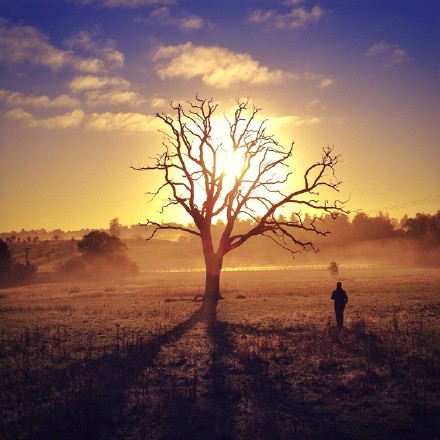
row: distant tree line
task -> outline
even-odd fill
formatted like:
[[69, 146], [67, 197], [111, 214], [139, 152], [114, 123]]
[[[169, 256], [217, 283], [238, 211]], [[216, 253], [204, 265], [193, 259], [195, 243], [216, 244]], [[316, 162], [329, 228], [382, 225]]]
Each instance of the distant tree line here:
[[[440, 211], [433, 215], [418, 213], [414, 218], [404, 217], [399, 221], [390, 217], [388, 213], [379, 212], [376, 216], [370, 216], [363, 212], [357, 212], [351, 220], [348, 215], [341, 214], [334, 218], [329, 215], [322, 218], [313, 218], [306, 213], [301, 221], [307, 226], [315, 223], [320, 223], [320, 229], [329, 231], [325, 236], [317, 236], [314, 241], [319, 245], [329, 245], [342, 246], [364, 241], [373, 241], [391, 239], [405, 239], [417, 241], [424, 246], [431, 248], [440, 246]], [[245, 229], [249, 227], [250, 220], [236, 222], [236, 233], [240, 233], [240, 229]], [[216, 234], [216, 224], [213, 227], [213, 234]], [[302, 238], [300, 230], [297, 235]]]
[[424, 246], [430, 248], [440, 246], [440, 211], [433, 215], [419, 213], [413, 218], [403, 217], [399, 222], [395, 219], [390, 218], [389, 214], [380, 212], [374, 216], [370, 216], [366, 213], [360, 212], [355, 215], [352, 220], [345, 216], [340, 216], [335, 220], [333, 225], [329, 224], [329, 229], [332, 233], [333, 241], [340, 242], [343, 244], [348, 244], [353, 242], [382, 240], [389, 239], [408, 239], [417, 241]]
[[[433, 215], [418, 213], [413, 217], [404, 216], [400, 221], [391, 217], [388, 213], [379, 212], [375, 217], [363, 212], [356, 213], [352, 218], [342, 214], [335, 219], [328, 216], [321, 218], [313, 218], [305, 214], [302, 221], [306, 224], [319, 221], [321, 227], [328, 230], [329, 234], [325, 237], [317, 237], [314, 241], [318, 244], [346, 245], [361, 241], [371, 241], [397, 238], [414, 240], [427, 247], [435, 247], [440, 246], [440, 211]], [[93, 231], [89, 229], [65, 232], [60, 229], [49, 231], [43, 229], [26, 231], [22, 228], [21, 232], [0, 233], [0, 238], [9, 243], [27, 242], [35, 244], [42, 240], [63, 240], [75, 238], [80, 239]], [[121, 239], [142, 239], [146, 237], [149, 231], [144, 227], [140, 225], [125, 226], [120, 224], [118, 217], [110, 220], [108, 229], [100, 229], [99, 231]], [[162, 233], [159, 237], [164, 239], [175, 240], [190, 240], [190, 238], [174, 233]], [[247, 229], [251, 220], [237, 221], [236, 232]], [[217, 225], [213, 225], [213, 234], [220, 233], [222, 224], [218, 221]]]
[[[61, 229], [46, 230], [45, 228], [27, 230], [23, 228], [18, 231], [0, 232], [0, 238], [12, 244], [17, 243], [22, 243], [37, 244], [41, 241], [54, 240], [68, 240], [72, 239], [80, 240], [84, 236], [94, 231], [95, 229], [84, 228], [82, 229], [65, 231]], [[109, 221], [109, 228], [102, 228], [97, 230], [108, 233], [122, 239], [142, 239], [145, 235], [145, 228], [137, 224], [126, 226], [122, 225], [117, 217]]]

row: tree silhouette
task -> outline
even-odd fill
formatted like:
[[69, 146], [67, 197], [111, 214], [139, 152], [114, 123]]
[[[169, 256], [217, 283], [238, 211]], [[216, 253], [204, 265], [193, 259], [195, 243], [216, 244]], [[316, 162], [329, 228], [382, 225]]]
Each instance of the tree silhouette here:
[[[298, 187], [292, 181], [289, 161], [293, 151], [293, 144], [287, 149], [283, 148], [267, 130], [267, 120], [259, 120], [260, 110], [248, 101], [238, 100], [232, 118], [225, 117], [225, 131], [216, 133], [216, 112], [218, 105], [209, 100], [197, 98], [192, 102], [171, 104], [173, 115], [163, 113], [155, 115], [164, 123], [162, 150], [149, 166], [132, 168], [139, 171], [158, 171], [163, 173], [164, 183], [150, 193], [153, 199], [165, 191], [166, 197], [160, 212], [172, 206], [180, 206], [194, 221], [194, 228], [171, 223], [161, 223], [148, 219], [143, 226], [153, 228], [148, 240], [152, 238], [158, 230], [171, 229], [190, 233], [200, 238], [206, 270], [205, 290], [201, 310], [207, 322], [215, 320], [217, 303], [220, 297], [220, 276], [225, 255], [257, 236], [267, 237], [286, 250], [293, 253], [303, 250], [316, 250], [312, 242], [298, 239], [295, 232], [301, 230], [323, 235], [329, 232], [319, 229], [319, 216], [329, 214], [335, 217], [344, 211], [344, 202], [321, 200], [320, 192], [339, 191], [340, 182], [335, 175], [335, 167], [339, 161], [339, 156], [334, 154], [331, 147], [324, 147], [321, 159], [307, 168]], [[224, 227], [218, 242], [213, 241], [212, 227], [217, 220], [222, 220]], [[307, 224], [303, 222], [301, 212], [304, 208], [314, 213], [314, 220]], [[250, 219], [249, 228], [245, 231], [234, 229], [240, 219]], [[294, 214], [288, 219], [280, 215], [283, 207], [291, 208]]]
[[94, 255], [101, 255], [110, 254], [127, 250], [126, 249], [126, 245], [117, 237], [111, 235], [103, 231], [93, 231], [88, 234], [84, 235], [82, 239], [78, 242], [77, 247], [79, 252], [85, 255], [93, 256]]
[[121, 234], [122, 225], [121, 225], [118, 217], [116, 217], [109, 221], [109, 229], [110, 235], [120, 238]]
[[4, 242], [1, 238], [0, 241], [0, 284], [1, 284], [7, 280], [11, 269], [12, 263], [12, 256], [9, 248], [6, 242]]

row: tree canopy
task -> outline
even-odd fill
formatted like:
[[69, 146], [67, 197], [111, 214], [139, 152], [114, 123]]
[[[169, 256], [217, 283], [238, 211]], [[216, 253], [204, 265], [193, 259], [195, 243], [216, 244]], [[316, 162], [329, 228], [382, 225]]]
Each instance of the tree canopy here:
[[77, 247], [79, 252], [86, 255], [101, 255], [110, 254], [126, 250], [126, 246], [118, 237], [110, 235], [106, 232], [102, 231], [93, 231], [88, 234], [84, 235], [83, 239], [79, 241]]

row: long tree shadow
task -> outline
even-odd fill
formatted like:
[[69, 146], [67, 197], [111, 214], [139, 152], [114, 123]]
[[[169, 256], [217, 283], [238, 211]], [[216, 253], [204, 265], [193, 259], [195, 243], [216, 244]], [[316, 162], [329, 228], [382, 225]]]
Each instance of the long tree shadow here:
[[[218, 321], [207, 327], [207, 334], [210, 345], [209, 366], [203, 375], [204, 385], [198, 382], [195, 394], [190, 398], [176, 388], [169, 397], [165, 410], [166, 430], [159, 435], [148, 437], [163, 440], [199, 440], [210, 439], [214, 440], [251, 439], [259, 440], [316, 438], [309, 435], [322, 435], [318, 438], [341, 439], [350, 438], [330, 423], [323, 423], [323, 419], [332, 420], [332, 415], [316, 409], [314, 404], [306, 401], [301, 393], [292, 386], [287, 372], [288, 363], [293, 361], [288, 355], [283, 357], [279, 347], [273, 347], [278, 358], [271, 358], [271, 348], [265, 345], [265, 339], [273, 337], [284, 337], [290, 332], [303, 335], [306, 330], [302, 327], [294, 327], [273, 329], [261, 328], [250, 325], [230, 323]], [[163, 383], [161, 390], [166, 390]]]
[[[150, 376], [136, 385], [139, 391], [149, 386], [150, 390], [149, 395], [141, 404], [141, 414], [138, 418], [138, 427], [130, 433], [136, 438], [142, 438], [166, 440], [233, 440], [234, 399], [228, 391], [227, 382], [227, 376], [228, 372], [225, 363], [225, 359], [233, 349], [228, 343], [225, 332], [226, 328], [223, 323], [216, 322], [207, 325], [203, 323], [198, 330], [197, 339], [198, 347], [188, 347], [190, 351], [199, 353], [190, 361], [191, 353], [187, 353], [183, 360], [179, 354], [176, 361], [171, 359], [173, 353], [169, 354], [171, 358], [161, 359], [162, 365], [156, 365]], [[189, 371], [194, 371], [194, 376], [184, 375]], [[170, 348], [179, 351], [183, 348], [175, 346]], [[159, 376], [157, 370], [163, 366]]]
[[86, 440], [115, 438], [115, 434], [121, 424], [125, 402], [125, 393], [147, 367], [151, 366], [163, 346], [178, 340], [188, 332], [200, 319], [200, 313], [198, 309], [187, 319], [168, 331], [159, 334], [142, 343], [131, 344], [124, 348], [95, 359], [91, 358], [71, 363], [69, 369], [71, 377], [61, 392], [65, 396], [56, 408], [51, 408], [44, 414], [40, 414], [40, 419], [26, 438], [39, 439], [65, 439]]
[[[370, 402], [389, 386], [384, 379], [374, 374], [374, 362], [382, 366], [385, 348], [378, 337], [354, 329], [343, 335], [328, 328], [309, 325], [266, 327], [255, 325], [217, 321], [211, 325], [196, 325], [201, 319], [197, 310], [187, 319], [170, 330], [152, 337], [146, 342], [132, 344], [107, 355], [69, 364], [71, 378], [60, 391], [63, 399], [58, 399], [59, 407], [48, 409], [27, 439], [114, 439], [183, 440], [300, 439], [319, 438], [338, 439], [361, 438], [397, 438], [395, 423], [387, 433], [367, 426], [374, 418], [358, 421], [359, 427], [348, 424], [344, 420], [354, 420], [350, 407], [359, 408], [356, 393], [365, 391], [371, 394]], [[345, 383], [340, 379], [348, 371], [353, 379], [351, 383]], [[354, 370], [366, 366], [373, 371]], [[346, 361], [354, 364], [350, 367], [342, 364]], [[350, 389], [353, 383], [358, 389]], [[406, 438], [417, 438], [411, 434]]]

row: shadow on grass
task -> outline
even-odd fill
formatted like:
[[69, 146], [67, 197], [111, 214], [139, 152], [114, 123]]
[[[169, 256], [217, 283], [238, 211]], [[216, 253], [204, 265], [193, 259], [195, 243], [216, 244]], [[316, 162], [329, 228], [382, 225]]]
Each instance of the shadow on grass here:
[[[237, 380], [228, 380], [229, 388], [228, 394], [239, 393], [241, 403], [236, 408], [235, 421], [235, 432], [236, 438], [245, 439], [258, 439], [263, 440], [276, 439], [280, 440], [318, 438], [347, 440], [352, 437], [346, 435], [336, 424], [329, 422], [335, 418], [335, 414], [331, 414], [322, 408], [318, 409], [315, 403], [306, 400], [300, 386], [295, 387], [292, 375], [292, 367], [296, 360], [286, 353], [289, 348], [281, 346], [271, 347], [265, 343], [267, 337], [285, 337], [288, 332], [300, 337], [306, 337], [306, 328], [302, 326], [295, 326], [269, 329], [256, 327], [246, 324], [234, 324], [218, 323], [223, 329], [224, 338], [228, 341], [229, 355], [233, 356], [232, 361], [238, 374]], [[237, 338], [241, 340], [241, 344], [233, 343]], [[301, 355], [307, 356], [308, 352]]]
[[[91, 358], [69, 365], [70, 377], [59, 392], [57, 407], [48, 407], [39, 414], [31, 414], [25, 435], [8, 432], [10, 438], [46, 439], [81, 439], [216, 440], [271, 440], [324, 438], [337, 440], [374, 438], [378, 439], [417, 438], [432, 438], [436, 425], [431, 426], [432, 414], [425, 411], [422, 423], [417, 424], [409, 406], [398, 403], [408, 397], [406, 376], [392, 377], [392, 370], [384, 373], [389, 352], [380, 336], [354, 327], [342, 333], [326, 327], [302, 326], [263, 328], [247, 324], [216, 322], [186, 342], [188, 350], [197, 350], [190, 343], [205, 344], [205, 351], [198, 358], [193, 356], [193, 366], [187, 358], [156, 363], [161, 347], [169, 344], [171, 349], [201, 321], [197, 310], [189, 318], [168, 331], [140, 344], [129, 345], [124, 349], [95, 359]], [[351, 377], [351, 382], [344, 382], [343, 377]], [[402, 393], [403, 398], [397, 397], [392, 393]], [[128, 402], [129, 398], [137, 399], [137, 403]], [[391, 400], [382, 403], [383, 396]], [[406, 365], [401, 363], [399, 371]]]
[[178, 340], [194, 326], [201, 319], [197, 310], [187, 319], [170, 330], [155, 336], [141, 344], [129, 345], [125, 348], [95, 359], [87, 358], [83, 361], [78, 361], [69, 365], [70, 377], [66, 384], [66, 388], [62, 390], [64, 397], [58, 406], [53, 408], [49, 407], [46, 416], [36, 422], [30, 419], [31, 425], [25, 438], [40, 439], [70, 439], [80, 440], [107, 439], [114, 438], [120, 427], [122, 420], [126, 397], [125, 393], [147, 367], [152, 365], [162, 346]]

